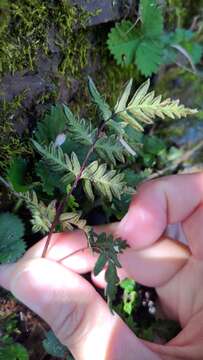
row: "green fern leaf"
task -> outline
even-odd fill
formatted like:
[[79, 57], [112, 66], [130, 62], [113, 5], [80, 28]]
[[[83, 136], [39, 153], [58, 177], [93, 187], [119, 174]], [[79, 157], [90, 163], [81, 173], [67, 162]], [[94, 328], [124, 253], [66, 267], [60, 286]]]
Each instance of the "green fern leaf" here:
[[36, 193], [33, 190], [32, 192], [28, 192], [25, 194], [23, 194], [22, 198], [25, 202], [27, 207], [30, 211], [32, 215], [32, 219], [31, 220], [33, 232], [41, 232], [42, 234], [46, 234], [50, 229], [55, 217], [56, 213], [56, 201], [54, 200], [47, 206], [41, 201], [38, 200]]
[[91, 123], [87, 123], [84, 119], [77, 119], [71, 111], [67, 106], [64, 106], [64, 110], [67, 120], [67, 126], [74, 140], [75, 141], [88, 146], [91, 146], [93, 142], [94, 134], [93, 129], [92, 131]]
[[162, 101], [162, 96], [155, 96], [154, 91], [148, 92], [150, 85], [150, 81], [149, 78], [146, 82], [141, 85], [135, 93], [131, 100], [128, 104], [125, 111], [121, 112], [119, 116], [130, 125], [136, 129], [143, 130], [143, 127], [137, 122], [139, 121], [142, 123], [151, 124], [156, 116], [163, 119], [166, 117], [173, 118], [171, 119], [185, 117], [189, 115], [193, 115], [197, 113], [197, 110], [188, 108], [183, 105], [179, 104], [179, 100], [172, 100], [169, 98]]
[[44, 192], [49, 195], [53, 196], [55, 189], [57, 189], [64, 193], [66, 192], [65, 186], [61, 180], [61, 174], [57, 172], [52, 170], [48, 164], [44, 160], [40, 160], [36, 165], [35, 170], [37, 175], [40, 179], [40, 184], [42, 188], [43, 192]]
[[11, 213], [2, 213], [0, 216], [0, 263], [6, 263], [13, 262], [20, 258], [25, 251], [25, 244], [22, 238], [24, 234], [24, 225], [19, 217]]
[[67, 154], [62, 153], [64, 152], [63, 151], [60, 146], [55, 146], [55, 144], [50, 142], [49, 146], [45, 146], [43, 147], [38, 143], [36, 141], [32, 140], [33, 143], [38, 152], [42, 155], [45, 160], [49, 163], [53, 170], [58, 171], [69, 173], [64, 176], [63, 181], [66, 182], [70, 182], [79, 174], [81, 167], [78, 159], [76, 154], [72, 153], [70, 158]]
[[95, 148], [96, 152], [97, 152], [101, 159], [106, 160], [104, 161], [108, 160], [111, 162], [115, 165], [116, 164], [116, 160], [123, 162], [125, 161], [125, 159], [124, 155], [126, 155], [126, 152], [124, 148], [119, 141], [116, 135], [109, 135], [108, 137], [106, 136], [101, 137], [96, 143]]
[[115, 113], [118, 113], [124, 111], [127, 105], [128, 100], [130, 95], [131, 89], [132, 89], [133, 79], [130, 79], [121, 95], [120, 95], [114, 109]]
[[98, 161], [94, 161], [85, 168], [80, 178], [83, 179], [84, 189], [91, 200], [94, 200], [94, 195], [92, 189], [92, 184], [96, 190], [111, 201], [113, 196], [119, 198], [124, 190], [125, 186], [123, 179], [124, 178], [123, 174], [116, 174], [116, 170], [107, 171], [107, 165], [103, 164], [99, 165]]
[[81, 212], [75, 213], [77, 212], [71, 212], [67, 213], [64, 213], [60, 215], [60, 221], [62, 225], [63, 230], [70, 230], [70, 231], [74, 230], [74, 227], [76, 227], [86, 232], [88, 232], [90, 228], [91, 227], [87, 226], [87, 223], [85, 219], [81, 219]]
[[95, 234], [92, 230], [89, 233], [89, 240], [90, 246], [93, 251], [100, 254], [93, 271], [96, 277], [104, 268], [107, 263], [107, 269], [105, 273], [105, 278], [107, 285], [106, 284], [105, 294], [107, 298], [109, 306], [112, 310], [112, 304], [116, 297], [117, 290], [117, 286], [119, 282], [119, 278], [117, 274], [117, 268], [120, 268], [121, 266], [118, 259], [118, 254], [121, 254], [129, 246], [125, 241], [118, 238], [116, 239], [113, 238], [112, 234], [107, 235], [106, 233]]
[[89, 76], [88, 79], [88, 87], [89, 93], [93, 102], [94, 103], [95, 103], [99, 110], [101, 114], [104, 121], [106, 121], [110, 119], [112, 115], [112, 111], [111, 111], [109, 106], [106, 102], [103, 97], [99, 92], [96, 87], [93, 81]]
[[94, 200], [94, 195], [91, 183], [91, 181], [87, 179], [84, 181], [83, 182], [83, 187], [86, 194], [89, 199], [93, 202]]

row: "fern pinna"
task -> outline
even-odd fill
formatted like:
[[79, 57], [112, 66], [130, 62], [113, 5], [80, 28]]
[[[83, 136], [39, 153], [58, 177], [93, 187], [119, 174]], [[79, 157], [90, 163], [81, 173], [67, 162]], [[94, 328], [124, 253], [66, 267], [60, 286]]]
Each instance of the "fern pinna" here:
[[[116, 295], [116, 286], [119, 281], [117, 270], [120, 265], [118, 258], [118, 254], [123, 252], [127, 246], [126, 240], [114, 239], [111, 235], [95, 233], [84, 217], [85, 213], [85, 208], [99, 201], [102, 206], [111, 206], [115, 201], [123, 200], [127, 195], [129, 200], [133, 192], [132, 172], [126, 171], [125, 166], [128, 162], [135, 161], [136, 153], [139, 146], [139, 134], [143, 133], [144, 126], [152, 123], [157, 116], [162, 119], [166, 117], [173, 118], [196, 114], [197, 110], [193, 110], [179, 104], [179, 101], [170, 99], [162, 100], [162, 96], [155, 96], [154, 91], [149, 91], [150, 81], [148, 80], [143, 84], [132, 95], [132, 79], [128, 82], [113, 109], [109, 105], [97, 89], [90, 77], [88, 83], [89, 94], [98, 111], [98, 120], [91, 122], [85, 119], [80, 119], [72, 113], [69, 107], [56, 105], [38, 125], [32, 142], [34, 147], [41, 157], [36, 168], [37, 174], [44, 180], [41, 185], [41, 190], [46, 194], [45, 199], [54, 193], [59, 200], [43, 201], [38, 199], [38, 190], [37, 186], [32, 190], [18, 194], [28, 207], [32, 215], [33, 231], [40, 231], [44, 234], [48, 233], [46, 244], [42, 256], [46, 256], [53, 232], [77, 228], [85, 232], [87, 236], [87, 246], [99, 255], [94, 270], [96, 276], [105, 266], [107, 270], [105, 277], [107, 283], [106, 294], [108, 302], [111, 307]], [[79, 205], [82, 197], [83, 207]]]

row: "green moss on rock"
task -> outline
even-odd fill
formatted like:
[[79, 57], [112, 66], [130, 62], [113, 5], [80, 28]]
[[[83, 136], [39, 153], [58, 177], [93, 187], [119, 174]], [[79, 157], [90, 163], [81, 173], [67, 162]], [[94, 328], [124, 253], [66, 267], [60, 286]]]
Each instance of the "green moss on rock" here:
[[[30, 142], [29, 144], [28, 136], [25, 136], [24, 140], [19, 136], [14, 126], [13, 119], [17, 110], [21, 107], [21, 105], [23, 98], [23, 94], [15, 98], [12, 102], [1, 101], [0, 106], [0, 150], [1, 148], [0, 155], [0, 174], [5, 173], [12, 158], [19, 156], [26, 156], [32, 153]], [[27, 141], [26, 142], [26, 137], [27, 137]]]
[[[19, 70], [35, 70], [37, 66], [38, 56], [40, 55], [51, 56], [52, 52], [56, 51], [55, 47], [59, 49], [60, 57], [59, 71], [65, 74], [69, 73], [73, 76], [79, 73], [79, 70], [86, 65], [87, 59], [87, 52], [89, 44], [86, 35], [86, 26], [90, 15], [81, 8], [69, 4], [68, 1], [62, 0], [58, 1], [52, 0], [40, 1], [42, 0], [18, 0], [14, 1], [8, 0], [3, 0], [0, 4], [0, 16], [5, 19], [0, 24], [0, 74], [2, 75], [7, 72], [14, 73]], [[52, 38], [50, 45], [50, 35]]]

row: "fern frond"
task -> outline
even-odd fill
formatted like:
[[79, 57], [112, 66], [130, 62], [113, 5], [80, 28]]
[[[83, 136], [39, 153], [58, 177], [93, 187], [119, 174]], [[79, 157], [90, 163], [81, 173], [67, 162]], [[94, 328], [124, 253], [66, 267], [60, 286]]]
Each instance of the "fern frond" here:
[[124, 190], [125, 184], [123, 180], [124, 177], [123, 174], [117, 174], [115, 170], [107, 171], [107, 165], [103, 164], [99, 165], [98, 161], [94, 161], [85, 168], [81, 176], [83, 180], [84, 189], [91, 200], [94, 200], [94, 196], [92, 188], [92, 184], [96, 190], [100, 192], [101, 194], [109, 199], [109, 201], [112, 201], [112, 197], [114, 196], [120, 199], [120, 197]]
[[114, 109], [115, 113], [118, 113], [124, 111], [127, 105], [128, 100], [130, 95], [131, 89], [132, 89], [133, 79], [130, 79], [127, 84], [123, 92], [118, 99], [117, 103], [116, 104]]
[[88, 87], [89, 93], [93, 102], [94, 103], [95, 103], [99, 110], [101, 114], [104, 121], [106, 121], [110, 119], [112, 115], [112, 111], [111, 111], [109, 106], [106, 102], [103, 97], [99, 92], [96, 87], [93, 81], [89, 76], [88, 79]]
[[192, 115], [197, 113], [197, 110], [188, 108], [183, 105], [179, 104], [179, 100], [173, 100], [169, 98], [163, 101], [161, 95], [157, 96], [156, 97], [154, 91], [148, 92], [150, 85], [150, 81], [149, 79], [141, 85], [137, 90], [129, 103], [124, 111], [118, 114], [120, 118], [121, 118], [134, 128], [142, 131], [143, 129], [142, 125], [138, 122], [149, 124], [153, 123], [154, 118], [158, 117], [162, 119], [168, 117], [172, 119], [184, 117], [188, 115]]
[[22, 197], [25, 202], [27, 207], [30, 211], [32, 215], [32, 220], [31, 220], [33, 232], [40, 232], [44, 234], [45, 234], [50, 230], [52, 223], [54, 220], [56, 213], [56, 201], [54, 200], [47, 206], [41, 201], [39, 201], [35, 192], [31, 190], [31, 192], [24, 193]]
[[34, 145], [37, 150], [50, 165], [51, 166], [53, 170], [58, 171], [66, 172], [67, 173], [63, 179], [64, 182], [69, 182], [73, 180], [79, 173], [81, 168], [79, 161], [76, 154], [72, 153], [70, 158], [67, 154], [63, 153], [63, 151], [60, 146], [55, 146], [54, 143], [50, 143], [49, 146], [45, 146], [43, 147], [38, 143], [36, 141], [32, 140]]
[[72, 212], [68, 212], [70, 213], [65, 213], [61, 214], [60, 219], [61, 225], [62, 223], [63, 230], [70, 230], [70, 231], [74, 230], [74, 226], [86, 232], [87, 232], [91, 229], [90, 228], [87, 224], [86, 220], [85, 219], [81, 219], [81, 212], [76, 213]]
[[73, 140], [82, 144], [89, 146], [91, 146], [93, 142], [94, 132], [92, 129], [91, 123], [86, 123], [88, 122], [84, 119], [80, 119], [76, 118], [69, 108], [66, 106], [64, 106], [64, 111], [66, 116], [67, 122], [67, 126], [72, 136]]
[[111, 135], [109, 136], [104, 136], [100, 138], [97, 142], [95, 146], [96, 151], [100, 157], [102, 159], [106, 161], [107, 159], [115, 165], [116, 164], [116, 160], [123, 162], [125, 161], [124, 155], [126, 155], [126, 152], [124, 148], [119, 141], [116, 135]]

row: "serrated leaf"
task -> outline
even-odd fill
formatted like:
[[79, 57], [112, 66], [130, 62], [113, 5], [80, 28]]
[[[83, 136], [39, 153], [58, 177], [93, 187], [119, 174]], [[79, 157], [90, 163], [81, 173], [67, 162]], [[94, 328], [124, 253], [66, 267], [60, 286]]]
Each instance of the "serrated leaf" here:
[[136, 59], [135, 61], [139, 69], [143, 75], [147, 76], [151, 76], [152, 73], [156, 73], [158, 70], [163, 61], [163, 47], [160, 41], [159, 40], [149, 39], [145, 38], [142, 42], [137, 49], [136, 54]]
[[89, 76], [88, 79], [88, 87], [89, 93], [91, 97], [93, 102], [95, 103], [99, 110], [101, 114], [104, 121], [106, 121], [110, 119], [112, 115], [112, 111], [111, 111], [109, 106], [106, 102], [103, 97], [99, 92], [96, 87], [93, 81]]
[[153, 73], [157, 72], [159, 66], [162, 62], [163, 48], [161, 37], [163, 29], [163, 17], [160, 9], [157, 5], [155, 0], [150, 1], [148, 0], [141, 0], [139, 9], [141, 21], [141, 26], [137, 25], [136, 28], [133, 23], [125, 20], [115, 26], [109, 34], [107, 43], [111, 52], [114, 56], [118, 64], [122, 64], [129, 65], [134, 63], [145, 76], [149, 76]]
[[12, 185], [13, 189], [17, 192], [24, 192], [28, 191], [29, 187], [29, 185], [26, 185], [25, 182], [25, 177], [27, 166], [27, 162], [25, 159], [21, 158], [14, 158], [11, 163], [9, 168], [7, 172], [7, 178]]
[[22, 220], [17, 216], [11, 213], [2, 213], [0, 216], [0, 263], [6, 263], [13, 262], [17, 260], [22, 256], [25, 251], [25, 243], [22, 238], [24, 235], [24, 226]]
[[129, 65], [135, 62], [136, 51], [139, 44], [139, 34], [133, 27], [133, 23], [130, 21], [123, 20], [120, 24], [117, 23], [115, 27], [111, 29], [111, 31], [108, 36], [108, 40], [107, 42], [109, 50], [110, 50], [114, 57], [118, 65]]
[[151, 38], [157, 38], [162, 34], [163, 28], [163, 17], [160, 9], [157, 5], [157, 1], [155, 0], [140, 0], [140, 6], [139, 11], [141, 16], [142, 28], [143, 33], [147, 36]]
[[0, 347], [0, 360], [29, 360], [29, 355], [25, 347], [22, 345], [18, 343], [15, 343], [11, 344], [3, 346]]
[[104, 253], [102, 253], [98, 258], [96, 264], [95, 264], [93, 272], [96, 277], [104, 268], [108, 260], [108, 258], [106, 254]]
[[47, 145], [51, 142], [53, 141], [54, 142], [56, 138], [59, 134], [63, 133], [65, 129], [66, 119], [62, 105], [56, 105], [51, 107], [49, 112], [47, 112], [42, 120], [37, 123], [37, 127], [35, 133], [35, 137], [38, 142], [42, 144], [43, 143]]

